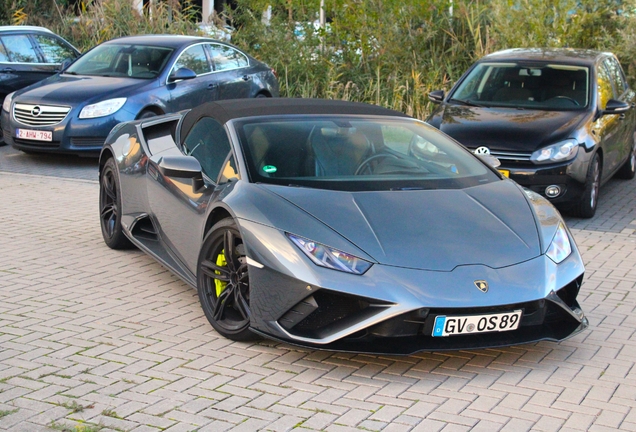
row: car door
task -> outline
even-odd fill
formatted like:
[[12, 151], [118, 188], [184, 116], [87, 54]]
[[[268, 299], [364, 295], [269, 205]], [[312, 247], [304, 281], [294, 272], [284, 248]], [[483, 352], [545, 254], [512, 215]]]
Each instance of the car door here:
[[223, 44], [211, 43], [207, 45], [214, 69], [214, 78], [218, 87], [218, 99], [226, 99], [245, 98], [249, 97], [252, 85], [252, 76], [249, 69], [249, 61], [246, 56], [235, 48]]
[[200, 43], [189, 47], [182, 52], [172, 67], [170, 74], [175, 71], [181, 68], [187, 68], [196, 73], [197, 77], [192, 79], [173, 82], [168, 81], [167, 86], [170, 93], [170, 99], [169, 106], [170, 110], [174, 112], [195, 107], [201, 104], [215, 99], [216, 95], [216, 89], [212, 84], [212, 69], [204, 48], [204, 44]]
[[208, 203], [219, 194], [229, 179], [238, 176], [228, 137], [222, 125], [212, 118], [204, 117], [195, 124], [184, 141], [183, 152], [196, 158], [201, 165], [205, 187], [196, 188], [191, 179], [187, 179], [162, 176], [156, 168], [165, 153], [153, 155], [150, 162], [156, 166], [148, 170], [148, 196], [151, 208], [163, 239], [171, 249], [194, 275], [196, 271], [199, 250], [204, 234], [205, 217]]
[[617, 141], [617, 152], [616, 163], [612, 169], [618, 169], [631, 153], [633, 144], [633, 136], [636, 123], [636, 109], [634, 109], [635, 97], [634, 91], [629, 88], [627, 84], [621, 67], [617, 59], [613, 57], [608, 57], [603, 61], [609, 73], [614, 87], [614, 98], [618, 100], [629, 104], [633, 107], [626, 113], [619, 116], [619, 130], [618, 134], [620, 137]]
[[[593, 125], [593, 131], [599, 137], [600, 145], [602, 149], [602, 178], [605, 179], [613, 173], [619, 161], [621, 144], [622, 123], [619, 115], [601, 115]], [[595, 65], [597, 96], [597, 109], [601, 112], [604, 110], [609, 100], [615, 97], [614, 91], [610, 74], [604, 62], [600, 62]]]
[[0, 98], [4, 98], [5, 95], [39, 81], [55, 73], [57, 68], [55, 65], [48, 65], [44, 63], [35, 46], [32, 40], [28, 34], [4, 34], [0, 36]]

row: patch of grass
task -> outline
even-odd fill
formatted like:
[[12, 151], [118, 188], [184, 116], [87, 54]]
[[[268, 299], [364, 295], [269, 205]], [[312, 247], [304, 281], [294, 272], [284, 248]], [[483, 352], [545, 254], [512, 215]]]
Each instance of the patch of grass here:
[[108, 409], [104, 409], [101, 414], [108, 417], [119, 418], [120, 418], [114, 410]]
[[18, 411], [20, 409], [15, 409], [13, 410], [0, 410], [0, 419], [7, 416], [12, 414]]
[[105, 426], [101, 424], [96, 424], [98, 425], [84, 423], [71, 426], [63, 424], [58, 423], [53, 420], [49, 425], [50, 428], [58, 431], [65, 432], [98, 432], [105, 428]]
[[75, 401], [68, 401], [70, 402], [66, 402], [59, 404], [61, 406], [72, 411], [72, 413], [75, 413], [84, 411], [84, 409], [89, 408], [89, 409], [94, 407], [94, 405], [90, 405], [84, 406], [80, 404]]

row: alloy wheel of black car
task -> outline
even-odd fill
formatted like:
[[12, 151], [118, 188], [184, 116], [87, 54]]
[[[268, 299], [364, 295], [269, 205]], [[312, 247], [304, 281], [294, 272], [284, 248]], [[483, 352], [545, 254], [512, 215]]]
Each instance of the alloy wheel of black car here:
[[619, 170], [616, 175], [617, 178], [630, 180], [634, 178], [636, 173], [636, 141], [633, 137], [632, 150], [627, 160], [624, 164]]
[[256, 335], [249, 330], [250, 322], [249, 296], [250, 292], [247, 260], [244, 245], [239, 232], [233, 220], [229, 218], [221, 221], [214, 225], [204, 240], [199, 259], [198, 268], [198, 292], [201, 305], [206, 317], [213, 327], [223, 336], [236, 341], [243, 341], [255, 339]]
[[583, 218], [590, 218], [594, 216], [597, 207], [599, 194], [601, 173], [600, 162], [600, 158], [598, 154], [595, 154], [589, 166], [587, 176], [585, 190], [580, 203], [574, 208], [574, 215]]
[[111, 249], [125, 249], [133, 247], [132, 242], [123, 234], [121, 223], [121, 198], [116, 164], [113, 158], [109, 158], [106, 162], [100, 173], [100, 195], [99, 199], [100, 205], [100, 223], [104, 241]]

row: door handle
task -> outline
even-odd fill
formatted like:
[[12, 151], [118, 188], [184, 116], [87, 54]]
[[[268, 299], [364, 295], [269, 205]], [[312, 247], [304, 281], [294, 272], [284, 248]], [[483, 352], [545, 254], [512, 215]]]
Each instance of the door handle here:
[[211, 90], [218, 88], [219, 84], [215, 83], [210, 83], [212, 84], [208, 84], [207, 88]]
[[5, 73], [15, 72], [15, 69], [8, 67], [5, 68], [1, 70], [0, 71], [0, 72]]
[[245, 81], [247, 81], [251, 79], [251, 76], [249, 75], [245, 75], [241, 78]]

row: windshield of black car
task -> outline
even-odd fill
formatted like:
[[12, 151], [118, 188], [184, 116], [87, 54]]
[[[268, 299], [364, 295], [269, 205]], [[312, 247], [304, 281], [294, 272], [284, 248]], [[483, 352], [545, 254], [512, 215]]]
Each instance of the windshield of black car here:
[[88, 52], [68, 68], [65, 73], [77, 75], [116, 77], [126, 77], [142, 79], [153, 79], [164, 69], [173, 49], [169, 48], [143, 45], [130, 45], [108, 44], [99, 46]]
[[437, 130], [419, 121], [410, 118], [347, 116], [290, 116], [249, 119], [233, 122], [240, 141], [251, 181], [271, 184], [349, 191], [432, 189], [458, 189], [500, 180], [495, 173], [464, 148]]
[[509, 62], [511, 63], [479, 63], [461, 83], [457, 89], [450, 97], [450, 101], [465, 105], [491, 106], [546, 110], [572, 110], [581, 109], [587, 106], [589, 102], [589, 68], [581, 66], [546, 63], [534, 63], [530, 65], [525, 65], [521, 63]]

